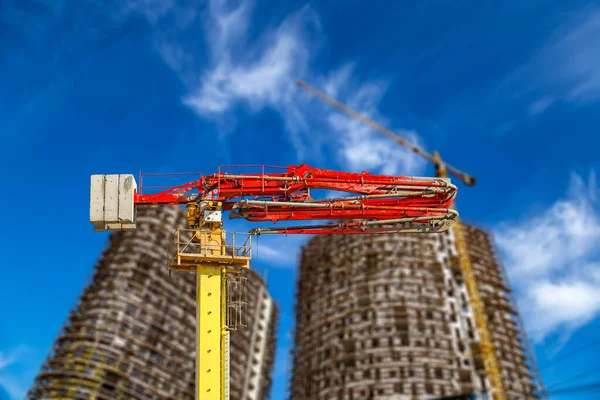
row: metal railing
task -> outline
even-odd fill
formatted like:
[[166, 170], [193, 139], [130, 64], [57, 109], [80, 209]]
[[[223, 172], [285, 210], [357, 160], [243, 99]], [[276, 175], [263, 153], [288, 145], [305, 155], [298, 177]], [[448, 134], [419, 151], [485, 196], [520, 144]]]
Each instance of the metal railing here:
[[240, 328], [247, 327], [248, 323], [247, 278], [235, 273], [228, 273], [226, 276], [226, 323], [228, 330], [237, 330]]
[[[251, 242], [252, 236], [248, 233], [217, 233], [206, 231], [202, 231], [191, 229], [178, 229], [173, 232], [167, 255], [167, 260], [169, 265], [175, 264], [177, 265], [181, 264], [181, 259], [200, 258], [209, 256], [235, 259], [251, 259], [252, 244]], [[215, 235], [223, 235], [219, 238]]]
[[[175, 186], [179, 185], [182, 179], [181, 177], [185, 177], [185, 181], [200, 180], [204, 175], [200, 172], [189, 172], [167, 173], [143, 173], [139, 170], [137, 185], [137, 192], [139, 195], [146, 194], [151, 194], [172, 188]], [[144, 177], [149, 178], [151, 184], [144, 185]]]

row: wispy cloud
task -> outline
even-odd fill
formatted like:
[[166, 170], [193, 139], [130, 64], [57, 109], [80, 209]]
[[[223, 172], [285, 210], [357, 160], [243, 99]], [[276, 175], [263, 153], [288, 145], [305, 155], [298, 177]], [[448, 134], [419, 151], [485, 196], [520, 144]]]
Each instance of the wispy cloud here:
[[600, 249], [597, 245], [600, 241], [600, 207], [597, 196], [598, 190], [595, 173], [592, 172], [587, 183], [579, 175], [573, 175], [567, 196], [555, 203], [547, 209], [517, 222], [503, 224], [497, 231], [497, 240], [506, 258], [508, 270], [519, 295], [519, 300], [529, 331], [535, 340], [541, 341], [553, 332], [568, 336], [571, 332], [592, 320], [600, 311]]
[[[298, 132], [304, 124], [304, 118], [298, 111], [293, 99], [295, 94], [294, 80], [305, 74], [312, 50], [311, 35], [319, 30], [319, 20], [315, 11], [309, 7], [305, 7], [286, 17], [276, 26], [262, 30], [256, 40], [249, 40], [252, 21], [253, 2], [249, 1], [241, 1], [235, 7], [224, 1], [213, 0], [209, 4], [208, 11], [203, 26], [209, 58], [209, 62], [190, 66], [201, 71], [197, 79], [188, 80], [189, 94], [183, 98], [183, 103], [204, 118], [229, 122], [222, 125], [227, 129], [221, 129], [222, 133], [230, 133], [233, 112], [240, 107], [251, 113], [255, 113], [267, 107], [275, 110], [282, 114], [284, 123], [291, 136], [291, 140], [298, 153], [304, 157], [306, 148], [298, 136]], [[193, 53], [199, 49], [188, 49]]]
[[556, 99], [551, 96], [545, 96], [531, 104], [530, 108], [529, 106], [529, 111], [531, 115], [533, 115], [540, 114], [544, 112], [551, 106], [555, 103]]
[[[507, 15], [506, 20], [527, 21], [539, 16], [539, 26], [532, 30], [538, 31], [539, 39], [528, 41], [511, 49], [501, 47], [513, 42], [503, 35], [527, 35], [523, 28], [514, 30], [497, 25], [503, 18], [498, 19], [497, 6], [485, 7], [487, 17], [480, 17], [479, 13], [467, 22], [470, 27], [485, 23], [495, 32], [501, 32], [504, 39], [491, 49], [483, 49], [460, 62], [453, 62], [456, 50], [462, 48], [455, 43], [468, 43], [472, 36], [469, 30], [457, 30], [453, 36], [437, 38], [441, 49], [449, 49], [439, 56], [449, 64], [447, 72], [440, 72], [447, 80], [462, 76], [457, 71], [480, 71], [480, 65], [498, 65], [493, 74], [486, 75], [479, 81], [476, 75], [472, 80], [481, 84], [469, 85], [453, 93], [440, 109], [437, 121], [456, 137], [461, 131], [470, 136], [461, 139], [468, 141], [475, 132], [481, 132], [498, 137], [507, 136], [512, 132], [522, 132], [534, 120], [557, 109], [568, 110], [583, 106], [589, 107], [600, 99], [600, 48], [596, 43], [600, 33], [600, 8], [597, 4], [586, 7], [572, 5], [565, 8], [546, 5], [533, 8], [530, 2], [523, 2], [523, 10], [515, 10]], [[491, 69], [482, 68], [481, 73], [489, 73]], [[536, 134], [527, 130], [526, 135]]]
[[123, 15], [127, 15], [131, 13], [139, 13], [143, 15], [152, 23], [156, 23], [161, 18], [173, 9], [174, 5], [174, 0], [126, 0], [119, 3], [121, 7], [120, 11]]
[[[364, 124], [336, 111], [327, 111], [326, 115], [329, 128], [334, 131], [339, 139], [339, 149], [338, 154], [343, 164], [348, 166], [353, 170], [373, 170], [380, 171], [385, 174], [395, 174], [399, 173], [416, 174], [422, 172], [426, 164], [425, 160], [404, 148], [394, 143], [388, 138], [373, 130]], [[385, 125], [389, 125], [391, 123], [377, 111], [377, 105], [381, 100], [387, 88], [387, 82], [368, 82], [356, 87], [351, 80], [352, 66], [347, 65], [339, 69], [327, 81], [324, 87], [327, 92], [335, 97], [343, 96], [345, 102], [353, 108]], [[416, 132], [403, 129], [396, 129], [398, 134], [419, 147], [425, 147]]]
[[294, 256], [290, 257], [290, 254], [294, 255], [294, 251], [290, 251], [289, 249], [278, 247], [272, 245], [266, 244], [261, 244], [254, 247], [255, 256], [253, 257], [254, 261], [262, 261], [267, 262], [271, 265], [282, 266], [286, 268], [294, 268], [296, 263]]
[[[266, 263], [270, 267], [292, 269], [296, 268], [298, 255], [301, 247], [307, 240], [307, 235], [291, 235], [287, 236], [273, 235], [262, 235], [254, 240], [253, 249], [253, 261]], [[307, 224], [303, 221], [303, 225]]]
[[595, 100], [600, 97], [600, 46], [598, 46], [598, 37], [600, 37], [600, 10], [595, 10], [591, 12], [587, 11], [562, 29], [557, 38], [544, 49], [541, 58], [551, 66], [551, 73], [546, 78], [552, 82], [555, 78], [567, 86], [566, 99], [580, 101]]
[[[14, 348], [4, 351], [0, 351], [0, 387], [6, 391], [12, 400], [19, 400], [23, 399], [27, 391], [33, 371], [32, 367], [34, 363], [37, 369], [37, 364], [30, 359], [34, 352], [26, 345], [20, 345]], [[23, 369], [25, 363], [27, 368]]]
[[278, 27], [264, 32], [257, 43], [248, 43], [247, 39], [252, 5], [248, 2], [241, 2], [236, 8], [229, 8], [224, 2], [212, 1], [209, 7], [209, 17], [205, 25], [205, 29], [213, 65], [203, 73], [197, 89], [183, 99], [185, 103], [201, 115], [206, 116], [229, 111], [238, 104], [243, 103], [255, 112], [267, 105], [274, 107], [289, 102], [292, 94], [294, 77], [303, 75], [309, 55], [305, 32], [313, 26], [318, 26], [318, 19], [312, 9], [306, 7], [285, 19]]
[[558, 101], [563, 101], [575, 104], [581, 104], [600, 99], [600, 47], [596, 41], [600, 34], [600, 9], [595, 9], [583, 9], [577, 16], [561, 25], [521, 69], [507, 79], [507, 82], [519, 87], [518, 93], [536, 98], [531, 104], [530, 109], [531, 114], [539, 114], [545, 111], [549, 106]]
[[[157, 29], [157, 50], [164, 60], [181, 78], [189, 91], [181, 101], [202, 118], [215, 121], [222, 135], [231, 134], [240, 115], [257, 113], [268, 108], [279, 113], [289, 139], [296, 152], [298, 161], [321, 163], [332, 152], [341, 166], [355, 170], [367, 169], [372, 172], [419, 174], [424, 165], [414, 154], [396, 146], [387, 139], [331, 109], [295, 87], [294, 82], [298, 79], [303, 79], [318, 86], [352, 106], [386, 124], [391, 122], [377, 112], [377, 106], [388, 88], [388, 82], [383, 79], [377, 81], [360, 79], [353, 64], [349, 63], [333, 68], [331, 73], [317, 73], [311, 63], [315, 55], [326, 46], [319, 17], [315, 10], [307, 5], [257, 32], [253, 19], [254, 3], [250, 0], [243, 0], [232, 4], [228, 1], [214, 0], [209, 2], [206, 11], [202, 13], [201, 26], [192, 24], [187, 32], [178, 27], [165, 27], [155, 21], [169, 14], [184, 13], [166, 0], [161, 7], [153, 6], [148, 10], [139, 9], [140, 1], [129, 2], [128, 10], [136, 10], [146, 17]], [[400, 133], [417, 143], [423, 142], [414, 131], [399, 129]], [[199, 46], [197, 41], [190, 43], [183, 38], [187, 36], [205, 37], [205, 47]]]

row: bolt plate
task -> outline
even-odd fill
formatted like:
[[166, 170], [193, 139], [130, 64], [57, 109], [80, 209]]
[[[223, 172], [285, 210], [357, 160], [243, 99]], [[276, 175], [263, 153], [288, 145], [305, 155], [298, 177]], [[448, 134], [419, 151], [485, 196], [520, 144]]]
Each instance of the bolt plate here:
[[209, 211], [205, 210], [203, 213], [203, 220], [206, 222], [221, 222], [222, 220], [222, 212], [220, 211]]

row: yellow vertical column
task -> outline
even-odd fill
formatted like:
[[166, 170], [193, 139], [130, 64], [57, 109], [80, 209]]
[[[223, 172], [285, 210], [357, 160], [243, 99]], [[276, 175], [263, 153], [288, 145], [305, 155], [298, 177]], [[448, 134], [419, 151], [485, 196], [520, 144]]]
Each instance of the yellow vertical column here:
[[197, 269], [197, 310], [196, 314], [197, 324], [196, 383], [196, 400], [222, 400], [222, 367], [221, 363], [222, 357], [221, 335], [222, 327], [222, 272], [220, 266], [199, 265]]
[[229, 400], [229, 336], [226, 323], [226, 269], [220, 262], [220, 257], [226, 254], [225, 233], [222, 229], [221, 210], [221, 202], [214, 203], [209, 201], [201, 210], [194, 204], [188, 204], [188, 221], [192, 227], [201, 228], [196, 231], [196, 242], [199, 246], [199, 253], [206, 257], [205, 261], [197, 266], [197, 345], [196, 368], [196, 400]]
[[481, 346], [486, 371], [491, 381], [493, 392], [492, 398], [495, 400], [505, 400], [506, 396], [493, 343], [486, 316], [483, 303], [480, 296], [479, 291], [464, 236], [463, 229], [459, 221], [456, 221], [452, 227], [455, 237], [459, 260], [467, 289], [471, 302], [474, 313], [476, 325], [480, 336]]
[[222, 286], [221, 297], [222, 322], [221, 327], [221, 356], [222, 364], [221, 369], [222, 373], [221, 378], [222, 400], [229, 400], [229, 388], [230, 366], [230, 359], [229, 355], [230, 345], [230, 334], [226, 323], [227, 321], [226, 314], [227, 310], [226, 285], [226, 267], [222, 267], [221, 276], [221, 282]]

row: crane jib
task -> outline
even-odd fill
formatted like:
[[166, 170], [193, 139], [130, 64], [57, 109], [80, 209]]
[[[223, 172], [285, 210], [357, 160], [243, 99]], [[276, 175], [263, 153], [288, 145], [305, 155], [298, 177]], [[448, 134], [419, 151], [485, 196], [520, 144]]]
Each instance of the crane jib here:
[[[297, 81], [296, 85], [331, 106], [377, 131], [387, 136], [400, 145], [406, 147], [413, 152], [421, 156], [431, 162], [436, 163], [436, 157], [428, 153], [417, 146], [411, 143], [396, 133], [382, 126], [366, 116], [361, 114], [344, 104], [321, 91], [301, 81]], [[474, 185], [476, 181], [473, 177], [461, 171], [456, 168], [444, 163], [447, 170], [453, 176], [469, 186]]]

